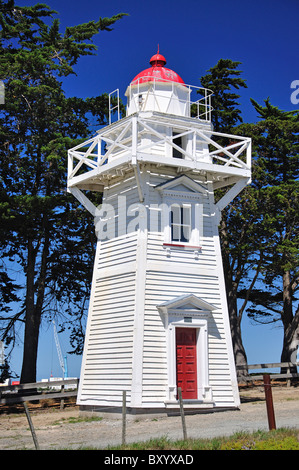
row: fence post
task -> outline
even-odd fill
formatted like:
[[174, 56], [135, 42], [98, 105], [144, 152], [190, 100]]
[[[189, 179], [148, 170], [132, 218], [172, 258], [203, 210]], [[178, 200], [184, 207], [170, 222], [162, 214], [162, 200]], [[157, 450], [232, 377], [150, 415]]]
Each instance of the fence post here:
[[122, 445], [125, 445], [126, 443], [126, 391], [123, 391], [122, 411]]
[[271, 384], [270, 379], [270, 375], [268, 374], [263, 374], [263, 378], [265, 394], [267, 411], [269, 430], [273, 430], [276, 429], [275, 417], [274, 412], [273, 402]]
[[[64, 408], [64, 398], [63, 398], [61, 398], [60, 403], [60, 410], [63, 410]], [[65, 390], [65, 388], [64, 383], [61, 387], [61, 391], [62, 397], [63, 397], [63, 396]]]
[[178, 395], [180, 406], [180, 411], [182, 423], [183, 433], [184, 440], [187, 440], [187, 435], [185, 419], [183, 404], [182, 400], [182, 396], [181, 387], [178, 387]]
[[[287, 387], [290, 387], [291, 385], [291, 379], [289, 378], [287, 378]], [[288, 375], [289, 373], [290, 375], [291, 370], [292, 369], [288, 366], [286, 370]]]
[[23, 402], [26, 415], [29, 425], [32, 436], [36, 450], [39, 450], [39, 446], [36, 434], [34, 428], [29, 411], [28, 407], [26, 402]]

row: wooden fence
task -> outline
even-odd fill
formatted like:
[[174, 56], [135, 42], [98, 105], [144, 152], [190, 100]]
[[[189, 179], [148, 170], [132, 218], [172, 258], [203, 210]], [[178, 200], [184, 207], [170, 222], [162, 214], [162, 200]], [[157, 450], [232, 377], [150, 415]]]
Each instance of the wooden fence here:
[[[248, 365], [248, 369], [249, 375], [248, 377], [243, 377], [240, 381], [246, 381], [251, 382], [249, 381], [263, 380], [263, 376], [266, 372], [270, 374], [270, 379], [287, 379], [287, 386], [290, 386], [291, 379], [297, 378], [298, 380], [299, 376], [298, 372], [292, 374], [291, 369], [295, 368], [296, 372], [299, 365], [298, 361], [295, 363], [287, 362], [282, 363], [268, 363], [256, 364]], [[274, 372], [269, 372], [269, 369], [276, 369], [274, 368], [286, 369], [286, 373]], [[245, 367], [241, 366], [236, 366], [237, 370], [241, 370]], [[253, 372], [255, 370], [263, 370], [260, 374]]]
[[[64, 401], [64, 398], [77, 396], [77, 392], [79, 380], [80, 379], [77, 378], [73, 379], [67, 379], [54, 381], [30, 383], [6, 386], [0, 386], [0, 405], [8, 405], [18, 403], [25, 403], [23, 402], [54, 398], [58, 398]], [[67, 389], [71, 386], [71, 390]], [[59, 392], [56, 390], [60, 388]]]
[[[23, 384], [6, 386], [0, 386], [0, 405], [6, 405], [31, 401], [53, 398], [64, 400], [62, 399], [69, 397], [76, 397], [79, 383], [79, 378], [67, 379], [54, 381]], [[294, 368], [298, 369], [299, 363], [284, 362], [286, 363], [270, 363], [254, 364], [248, 365], [249, 376], [242, 378], [242, 381], [246, 381], [250, 382], [262, 380], [265, 373], [270, 373], [270, 379], [287, 379], [287, 385], [290, 385], [290, 379], [299, 378], [299, 374], [290, 372]], [[269, 369], [276, 369], [274, 368], [286, 369], [286, 373], [274, 372], [269, 372]], [[242, 370], [244, 366], [237, 366], [237, 370]], [[260, 373], [251, 372], [254, 370], [263, 371]], [[66, 390], [71, 386], [71, 390]], [[60, 387], [60, 391], [56, 390]]]

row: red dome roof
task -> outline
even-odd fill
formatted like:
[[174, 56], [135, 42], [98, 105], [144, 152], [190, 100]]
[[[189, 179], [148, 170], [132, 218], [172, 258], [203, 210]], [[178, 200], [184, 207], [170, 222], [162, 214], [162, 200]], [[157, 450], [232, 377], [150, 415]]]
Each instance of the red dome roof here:
[[174, 71], [164, 67], [166, 60], [164, 56], [159, 53], [159, 52], [153, 56], [150, 60], [151, 67], [146, 69], [138, 74], [132, 81], [131, 84], [138, 83], [145, 83], [153, 80], [170, 81], [184, 84], [184, 82], [180, 76]]

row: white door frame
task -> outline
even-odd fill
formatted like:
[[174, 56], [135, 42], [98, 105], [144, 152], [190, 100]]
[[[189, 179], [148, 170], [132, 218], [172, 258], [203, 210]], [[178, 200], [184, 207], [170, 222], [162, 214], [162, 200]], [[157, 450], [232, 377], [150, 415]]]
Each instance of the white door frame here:
[[167, 356], [168, 384], [168, 395], [165, 400], [168, 402], [177, 402], [176, 358], [176, 328], [196, 328], [196, 333], [197, 374], [197, 399], [187, 401], [206, 402], [212, 402], [212, 391], [209, 382], [208, 351], [208, 318], [215, 307], [191, 294], [189, 294], [157, 306], [158, 309], [163, 319], [166, 334]]

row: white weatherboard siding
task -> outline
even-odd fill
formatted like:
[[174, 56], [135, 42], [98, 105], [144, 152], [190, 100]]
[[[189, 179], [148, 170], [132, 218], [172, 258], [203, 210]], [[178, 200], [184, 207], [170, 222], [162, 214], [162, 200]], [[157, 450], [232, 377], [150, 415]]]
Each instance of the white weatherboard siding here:
[[[118, 406], [122, 398], [122, 391], [126, 390], [130, 399], [132, 371], [135, 301], [136, 263], [136, 234], [132, 234], [127, 243], [123, 247], [123, 239], [116, 239], [98, 243], [98, 247], [96, 255], [88, 320], [82, 365], [80, 385], [78, 396], [78, 403], [84, 405], [97, 405]], [[132, 236], [133, 242], [129, 243]], [[120, 267], [126, 266], [125, 270]]]
[[[155, 188], [161, 183], [173, 180], [173, 174], [153, 175], [146, 172], [141, 176], [146, 187], [144, 204], [147, 208], [148, 224], [143, 229], [98, 243], [94, 273], [87, 332], [86, 336], [78, 401], [80, 405], [121, 407], [122, 401], [122, 391], [127, 390], [127, 405], [136, 408], [164, 408], [169, 395], [169, 357], [167, 333], [163, 319], [156, 306], [162, 303], [190, 293], [213, 305], [216, 309], [207, 316], [207, 363], [209, 385], [211, 389], [213, 406], [220, 407], [235, 407], [239, 405], [231, 344], [218, 232], [212, 195], [207, 191], [208, 196], [203, 198], [203, 230], [199, 250], [176, 247], [166, 247], [160, 218], [154, 231], [150, 231], [150, 208], [154, 204], [159, 213], [162, 196]], [[105, 198], [115, 209], [115, 220], [123, 223], [124, 219], [119, 212], [124, 210], [131, 204], [139, 204], [137, 187], [132, 181], [120, 182], [105, 191]], [[120, 198], [126, 194], [126, 205]]]
[[82, 383], [79, 404], [90, 404], [94, 405], [98, 403], [109, 405], [118, 405], [121, 399], [123, 389], [127, 391], [130, 399], [132, 375], [133, 339], [134, 311], [135, 298], [134, 289], [135, 273], [115, 276], [98, 280], [91, 309], [86, 348], [84, 366], [81, 377]]

